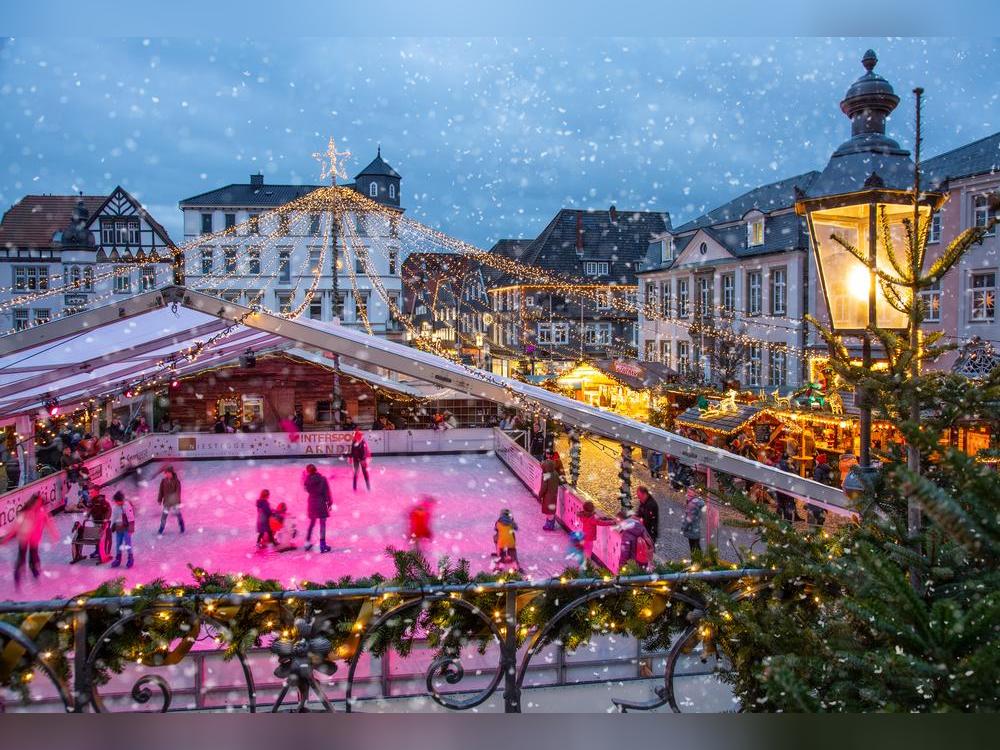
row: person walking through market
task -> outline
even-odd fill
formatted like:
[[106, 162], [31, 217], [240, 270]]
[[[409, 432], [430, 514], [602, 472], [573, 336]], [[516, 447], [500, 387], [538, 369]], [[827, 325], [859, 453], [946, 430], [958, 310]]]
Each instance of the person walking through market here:
[[329, 484], [326, 478], [319, 474], [315, 465], [309, 464], [306, 468], [306, 475], [304, 481], [304, 487], [307, 493], [307, 508], [309, 523], [307, 530], [305, 550], [308, 551], [312, 549], [311, 539], [314, 528], [318, 523], [319, 529], [320, 552], [325, 553], [331, 550], [326, 541], [326, 526], [332, 502]]
[[39, 548], [43, 534], [47, 529], [55, 542], [59, 540], [58, 531], [39, 493], [34, 493], [16, 515], [12, 529], [3, 540], [5, 542], [16, 537], [18, 545], [18, 551], [14, 571], [15, 588], [19, 589], [23, 572], [26, 562], [36, 580], [40, 575], [40, 561]]
[[[833, 476], [833, 470], [828, 461], [828, 456], [824, 453], [818, 453], [813, 473], [814, 480], [823, 484], [832, 484]], [[807, 515], [810, 524], [821, 526], [825, 523], [826, 511], [822, 506], [806, 502], [806, 509]]]
[[639, 504], [636, 510], [639, 518], [647, 532], [652, 539], [655, 546], [659, 536], [659, 507], [657, 502], [647, 487], [641, 485], [637, 490], [637, 496]]
[[664, 463], [664, 454], [658, 451], [652, 450], [648, 452], [648, 466], [651, 478], [656, 479], [660, 479], [662, 476], [662, 471]]
[[542, 512], [547, 518], [542, 530], [549, 531], [555, 530], [555, 517], [557, 510], [557, 503], [562, 471], [562, 466], [558, 456], [554, 451], [549, 451], [541, 465], [542, 477], [538, 496], [542, 506]]
[[619, 572], [628, 562], [633, 562], [644, 569], [653, 561], [653, 541], [646, 531], [644, 526], [634, 512], [622, 510], [618, 514], [618, 522], [617, 527], [621, 535], [621, 543], [619, 563]]
[[262, 489], [256, 503], [257, 518], [256, 523], [257, 536], [256, 543], [258, 549], [263, 549], [265, 539], [273, 546], [277, 546], [271, 526], [271, 520], [273, 513], [269, 501], [270, 494], [268, 489]]
[[371, 453], [368, 444], [360, 430], [355, 430], [353, 436], [349, 454], [353, 467], [353, 489], [357, 492], [357, 484], [359, 469], [363, 474], [366, 487], [370, 492], [371, 488], [368, 468], [368, 464]]
[[135, 530], [135, 511], [133, 503], [127, 500], [123, 492], [119, 490], [113, 496], [114, 505], [112, 512], [112, 529], [115, 533], [116, 549], [116, 555], [110, 567], [120, 567], [122, 560], [122, 554], [124, 550], [127, 555], [126, 567], [131, 568], [134, 564], [133, 547], [132, 543]]
[[696, 552], [700, 555], [702, 551], [701, 541], [705, 502], [697, 490], [689, 491], [681, 528], [682, 534], [687, 538], [693, 558]]
[[169, 514], [174, 514], [177, 519], [180, 533], [185, 533], [185, 525], [181, 510], [181, 485], [174, 469], [170, 465], [164, 469], [164, 475], [159, 484], [158, 501], [162, 508], [158, 534], [163, 535]]
[[[776, 508], [778, 515], [783, 519], [790, 522], [798, 520], [795, 501], [794, 497], [776, 488], [775, 493]], [[782, 455], [777, 464], [777, 468], [788, 473], [793, 473], [788, 455]]]

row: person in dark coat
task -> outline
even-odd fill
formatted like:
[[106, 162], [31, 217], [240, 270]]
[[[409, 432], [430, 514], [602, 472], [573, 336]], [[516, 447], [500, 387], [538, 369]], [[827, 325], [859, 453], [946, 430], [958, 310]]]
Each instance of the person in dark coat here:
[[349, 453], [353, 468], [353, 489], [357, 492], [357, 484], [359, 469], [363, 474], [366, 487], [370, 492], [371, 488], [368, 467], [368, 462], [370, 455], [370, 450], [361, 430], [355, 430], [352, 438], [352, 442]]
[[[797, 520], [796, 506], [794, 498], [790, 495], [780, 490], [776, 490], [775, 494], [777, 510], [778, 515], [783, 519], [790, 522]], [[787, 455], [782, 455], [778, 461], [776, 466], [783, 471], [792, 473], [791, 465]]]
[[328, 480], [317, 472], [316, 465], [310, 464], [306, 468], [304, 487], [308, 495], [307, 507], [309, 522], [307, 532], [305, 549], [308, 551], [312, 548], [311, 537], [315, 524], [319, 523], [320, 553], [330, 552], [331, 548], [326, 544], [326, 523], [332, 502]]
[[546, 521], [542, 530], [551, 531], [555, 530], [555, 517], [557, 510], [558, 495], [563, 471], [561, 461], [557, 453], [550, 451], [541, 465], [542, 478], [538, 496], [542, 506], [542, 511], [546, 516]]
[[263, 549], [265, 537], [273, 547], [276, 543], [270, 523], [273, 514], [269, 501], [269, 490], [263, 488], [256, 502], [257, 516], [256, 526], [257, 534], [256, 544], [259, 549]]
[[619, 564], [619, 570], [631, 561], [642, 567], [648, 566], [651, 562], [652, 541], [640, 520], [632, 513], [621, 511], [618, 515], [618, 529], [621, 535], [621, 542]]
[[655, 545], [659, 535], [659, 508], [657, 502], [646, 486], [640, 486], [637, 490], [637, 496], [640, 502], [637, 508], [637, 514], [645, 529], [652, 539]]

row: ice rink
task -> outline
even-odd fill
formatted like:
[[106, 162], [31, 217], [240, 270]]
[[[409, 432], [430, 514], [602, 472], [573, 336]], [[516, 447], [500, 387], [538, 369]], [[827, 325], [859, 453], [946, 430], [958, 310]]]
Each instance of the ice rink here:
[[[523, 570], [531, 577], [546, 577], [561, 571], [566, 565], [567, 536], [562, 532], [544, 532], [540, 506], [524, 486], [493, 454], [375, 456], [371, 463], [372, 490], [366, 491], [359, 476], [359, 491], [352, 491], [350, 466], [341, 458], [317, 457], [317, 467], [329, 479], [334, 503], [326, 535], [333, 552], [320, 555], [315, 534], [313, 551], [257, 552], [255, 503], [262, 487], [270, 490], [272, 507], [285, 501], [303, 539], [308, 524], [302, 479], [307, 459], [258, 459], [173, 462], [182, 486], [182, 508], [187, 530], [181, 535], [172, 516], [162, 537], [157, 535], [160, 513], [156, 500], [162, 462], [144, 466], [139, 479], [124, 478], [104, 490], [109, 499], [120, 488], [136, 506], [135, 567], [115, 569], [88, 559], [71, 565], [70, 529], [81, 514], [61, 513], [54, 516], [61, 538], [57, 543], [46, 535], [41, 548], [42, 575], [36, 582], [26, 570], [19, 593], [9, 572], [0, 579], [0, 599], [40, 599], [81, 594], [107, 580], [123, 576], [129, 585], [161, 577], [170, 582], [191, 582], [188, 563], [214, 571], [240, 572], [280, 580], [291, 586], [302, 580], [325, 581], [347, 575], [358, 577], [377, 572], [392, 574], [394, 565], [384, 552], [387, 545], [406, 547], [407, 512], [415, 498], [426, 492], [438, 500], [432, 519], [433, 540], [428, 557], [435, 561], [442, 555], [468, 558], [474, 572], [491, 567], [493, 525], [502, 507], [509, 507], [519, 525], [518, 550]], [[17, 546], [9, 544], [1, 548], [7, 572], [13, 569]]]

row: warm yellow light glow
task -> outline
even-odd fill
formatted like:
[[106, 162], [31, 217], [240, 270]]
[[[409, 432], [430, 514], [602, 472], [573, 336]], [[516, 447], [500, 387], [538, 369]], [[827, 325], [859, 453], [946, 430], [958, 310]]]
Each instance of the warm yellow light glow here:
[[871, 273], [869, 269], [861, 264], [857, 264], [851, 270], [848, 277], [846, 286], [848, 291], [853, 298], [859, 301], [867, 301], [869, 296]]

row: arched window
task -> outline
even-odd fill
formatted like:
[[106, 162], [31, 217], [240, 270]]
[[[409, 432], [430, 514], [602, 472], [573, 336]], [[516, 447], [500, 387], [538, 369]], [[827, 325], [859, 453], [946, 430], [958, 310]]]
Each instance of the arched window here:
[[378, 197], [378, 186], [376, 182], [372, 181], [369, 187], [369, 193], [371, 197]]
[[390, 184], [389, 187], [389, 198], [394, 200], [396, 196], [396, 192], [394, 184]]

